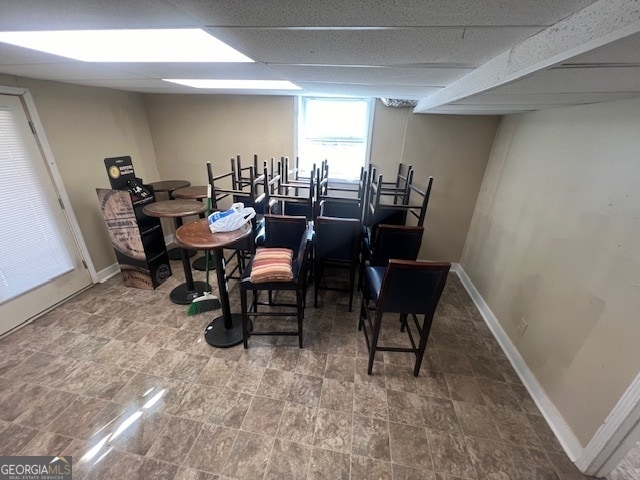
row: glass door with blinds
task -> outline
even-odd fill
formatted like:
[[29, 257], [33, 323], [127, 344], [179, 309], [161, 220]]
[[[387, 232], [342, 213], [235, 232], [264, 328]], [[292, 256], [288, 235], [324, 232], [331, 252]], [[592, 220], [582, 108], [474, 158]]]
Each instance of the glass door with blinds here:
[[0, 334], [10, 330], [67, 298], [92, 283], [58, 193], [50, 170], [31, 127], [20, 96], [1, 94], [0, 99]]

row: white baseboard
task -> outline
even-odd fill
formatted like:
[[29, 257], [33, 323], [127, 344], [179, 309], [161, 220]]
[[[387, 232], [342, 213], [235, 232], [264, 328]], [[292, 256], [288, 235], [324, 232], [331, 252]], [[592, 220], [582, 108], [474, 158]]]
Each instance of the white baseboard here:
[[[115, 263], [96, 273], [98, 283], [102, 283], [106, 281], [110, 278], [120, 273], [120, 268], [118, 263]], [[174, 234], [164, 236], [165, 245], [171, 245], [174, 241]]]
[[534, 401], [568, 456], [575, 463], [582, 458], [584, 449], [571, 429], [537, 380], [533, 373], [526, 364], [523, 358], [509, 338], [493, 313], [473, 284], [460, 264], [454, 263], [451, 270], [456, 273], [488, 326]]
[[[115, 263], [97, 272], [96, 271], [97, 283], [102, 283], [106, 281], [110, 278], [120, 273], [120, 268], [118, 263]], [[174, 236], [175, 235], [172, 234], [164, 236], [165, 245], [167, 246], [174, 243]]]
[[97, 272], [96, 271], [96, 275], [99, 283], [102, 283], [106, 281], [110, 278], [120, 273], [120, 267], [118, 263], [115, 263]]
[[613, 470], [639, 438], [640, 423], [640, 374], [638, 374], [617, 403], [585, 448], [582, 456], [576, 463], [579, 469], [589, 475], [606, 476]]

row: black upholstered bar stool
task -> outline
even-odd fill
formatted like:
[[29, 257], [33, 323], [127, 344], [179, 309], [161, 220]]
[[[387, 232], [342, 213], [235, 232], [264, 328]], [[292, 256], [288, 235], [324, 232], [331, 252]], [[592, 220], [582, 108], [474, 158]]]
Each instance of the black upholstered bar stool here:
[[[407, 352], [415, 354], [414, 376], [418, 376], [436, 308], [445, 285], [451, 264], [447, 262], [429, 262], [391, 259], [386, 267], [366, 267], [364, 274], [364, 285], [358, 330], [363, 330], [369, 351], [368, 373], [371, 375], [376, 351]], [[380, 346], [379, 343], [384, 313], [400, 313], [400, 331], [406, 331], [411, 347]], [[407, 319], [411, 316], [416, 330], [414, 333]], [[424, 316], [421, 324], [417, 318], [418, 313]]]

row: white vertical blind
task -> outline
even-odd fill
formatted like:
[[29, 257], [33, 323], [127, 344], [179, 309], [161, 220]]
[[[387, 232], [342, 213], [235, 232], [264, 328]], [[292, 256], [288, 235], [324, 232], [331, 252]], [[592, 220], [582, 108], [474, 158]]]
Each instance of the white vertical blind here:
[[47, 180], [46, 167], [36, 168], [39, 163], [30, 157], [30, 152], [21, 138], [28, 126], [18, 124], [16, 115], [8, 107], [0, 107], [0, 304], [38, 287], [73, 269], [72, 258], [58, 232], [57, 227], [52, 217], [52, 209], [61, 207], [48, 204], [42, 192], [42, 182]]

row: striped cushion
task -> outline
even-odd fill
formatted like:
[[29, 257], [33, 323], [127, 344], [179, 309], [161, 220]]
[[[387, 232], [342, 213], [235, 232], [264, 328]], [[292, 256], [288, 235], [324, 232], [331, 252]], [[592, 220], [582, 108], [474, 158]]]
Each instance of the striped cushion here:
[[293, 252], [291, 249], [283, 248], [275, 248], [259, 247], [256, 251], [252, 265], [250, 280], [253, 283], [284, 282], [289, 282], [293, 280], [292, 264]]

